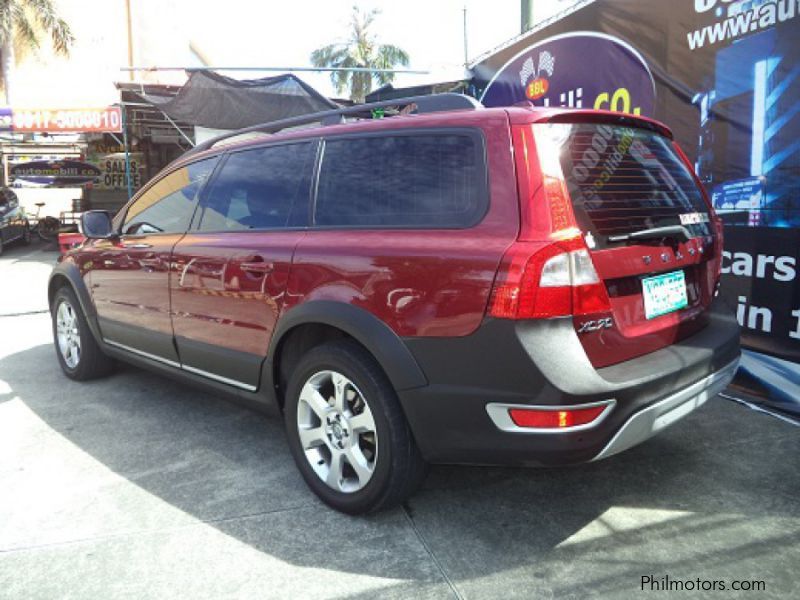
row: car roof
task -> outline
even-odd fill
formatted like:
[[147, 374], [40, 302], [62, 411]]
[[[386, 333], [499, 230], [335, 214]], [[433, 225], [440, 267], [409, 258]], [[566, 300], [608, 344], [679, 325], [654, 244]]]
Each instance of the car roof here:
[[199, 152], [189, 152], [175, 160], [170, 169], [186, 163], [232, 151], [287, 141], [310, 140], [335, 136], [386, 130], [451, 128], [460, 126], [473, 127], [483, 122], [500, 118], [514, 124], [542, 123], [592, 122], [625, 125], [653, 130], [671, 139], [673, 135], [670, 129], [661, 122], [645, 117], [610, 111], [562, 107], [539, 107], [528, 104], [515, 106], [452, 110], [419, 114], [406, 114], [374, 119], [357, 119], [335, 124], [319, 124], [286, 129], [273, 133], [245, 133], [243, 139], [237, 139], [235, 135]]

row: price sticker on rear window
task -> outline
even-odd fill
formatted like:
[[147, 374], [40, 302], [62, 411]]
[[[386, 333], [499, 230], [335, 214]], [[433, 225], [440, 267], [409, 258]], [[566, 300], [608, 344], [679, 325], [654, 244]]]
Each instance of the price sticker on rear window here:
[[705, 223], [709, 222], [709, 218], [707, 214], [702, 213], [698, 212], [693, 212], [691, 213], [685, 213], [679, 215], [680, 221], [682, 225], [691, 225], [696, 224]]

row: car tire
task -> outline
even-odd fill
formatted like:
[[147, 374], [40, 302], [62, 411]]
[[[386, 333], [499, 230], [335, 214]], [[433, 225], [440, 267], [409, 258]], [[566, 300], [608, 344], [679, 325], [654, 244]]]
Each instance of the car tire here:
[[59, 220], [51, 216], [45, 216], [40, 219], [37, 228], [37, 233], [40, 239], [46, 243], [57, 242], [60, 225]]
[[78, 301], [72, 289], [68, 287], [61, 287], [55, 294], [51, 308], [52, 325], [55, 350], [62, 370], [69, 378], [80, 381], [98, 378], [108, 374], [112, 370], [113, 360], [103, 353], [92, 333]]
[[290, 375], [284, 407], [284, 416], [290, 450], [305, 481], [323, 502], [345, 514], [362, 514], [395, 506], [410, 496], [420, 485], [426, 473], [426, 464], [419, 451], [392, 385], [374, 358], [359, 344], [350, 340], [341, 340], [317, 346], [304, 355]]

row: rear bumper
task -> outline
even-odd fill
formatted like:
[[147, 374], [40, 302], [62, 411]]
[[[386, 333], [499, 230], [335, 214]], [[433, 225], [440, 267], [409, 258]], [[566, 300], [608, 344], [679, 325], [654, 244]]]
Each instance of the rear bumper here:
[[703, 405], [706, 401], [725, 389], [732, 380], [738, 367], [739, 360], [736, 359], [715, 373], [633, 414], [622, 426], [603, 449], [591, 460], [600, 460], [626, 450], [646, 440]]
[[[460, 338], [413, 338], [405, 340], [429, 381], [428, 386], [398, 392], [422, 454], [431, 462], [518, 465], [554, 465], [586, 462], [610, 456], [643, 441], [696, 408], [725, 387], [734, 375], [739, 357], [739, 327], [732, 315], [715, 308], [711, 313], [708, 326], [692, 336], [663, 349], [607, 368], [594, 369], [587, 359], [570, 319], [522, 322], [488, 320], [473, 335]], [[613, 402], [613, 408], [589, 428], [544, 433], [501, 426], [490, 417], [491, 406], [513, 405], [546, 407], [588, 405]]]

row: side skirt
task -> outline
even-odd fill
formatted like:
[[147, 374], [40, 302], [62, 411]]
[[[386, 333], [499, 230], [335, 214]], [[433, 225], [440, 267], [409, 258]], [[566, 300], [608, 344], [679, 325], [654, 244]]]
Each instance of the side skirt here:
[[[144, 353], [134, 352], [122, 347], [103, 341], [101, 343], [104, 352], [113, 357], [122, 361], [171, 378], [204, 390], [219, 393], [229, 400], [256, 411], [267, 414], [276, 415], [280, 414], [274, 391], [262, 384], [262, 390], [250, 391], [236, 388], [224, 383], [215, 381], [204, 376], [181, 369], [177, 363], [170, 362], [162, 362], [163, 359], [148, 356]], [[266, 384], [271, 378], [261, 380]]]

